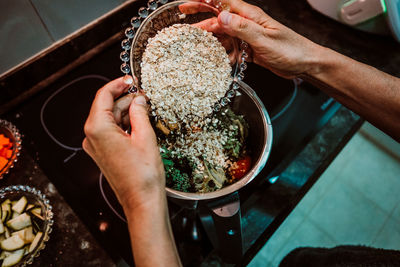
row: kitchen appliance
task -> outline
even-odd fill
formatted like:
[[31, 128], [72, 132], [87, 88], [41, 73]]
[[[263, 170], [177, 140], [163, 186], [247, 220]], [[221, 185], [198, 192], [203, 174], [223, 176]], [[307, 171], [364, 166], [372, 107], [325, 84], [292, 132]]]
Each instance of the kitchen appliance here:
[[329, 17], [352, 27], [369, 32], [379, 34], [392, 34], [395, 39], [400, 42], [400, 0], [307, 0], [310, 5], [316, 10]]
[[[34, 158], [68, 203], [102, 246], [117, 264], [123, 262], [133, 264], [129, 235], [122, 211], [110, 187], [93, 161], [80, 147], [84, 136], [83, 127], [96, 91], [108, 81], [121, 75], [117, 67], [121, 63], [117, 55], [120, 51], [120, 44], [116, 43], [93, 58], [62, 77], [42, 91], [8, 114], [7, 118], [15, 124], [24, 135], [25, 148]], [[271, 120], [274, 126], [274, 141], [268, 163], [252, 181], [232, 196], [232, 201], [239, 200], [242, 228], [243, 252], [247, 253], [262, 234], [272, 222], [280, 208], [285, 204], [292, 190], [290, 186], [284, 187], [278, 186], [279, 194], [273, 196], [274, 201], [265, 202], [265, 193], [279, 178], [280, 173], [323, 125], [333, 116], [340, 106], [339, 104], [309, 84], [282, 79], [263, 68], [249, 63], [244, 81], [252, 87], [271, 114]], [[184, 265], [197, 266], [212, 259], [217, 245], [215, 238], [219, 233], [213, 225], [212, 215], [207, 211], [212, 207], [203, 207], [184, 208], [169, 200], [169, 211], [176, 242]], [[229, 211], [234, 212], [238, 206], [232, 205]]]
[[[250, 257], [262, 242], [266, 232], [274, 228], [279, 221], [283, 211], [289, 206], [294, 194], [303, 186], [301, 177], [296, 181], [288, 183], [287, 179], [280, 177], [282, 172], [304, 148], [319, 130], [324, 126], [340, 107], [335, 101], [308, 83], [282, 79], [262, 67], [249, 63], [243, 81], [251, 87], [269, 112], [274, 128], [274, 139], [268, 163], [252, 181], [237, 191], [222, 203], [214, 202], [204, 205], [198, 205], [194, 201], [190, 207], [175, 204], [176, 199], [169, 199], [168, 207], [172, 227], [182, 262], [186, 266], [210, 265], [218, 256], [216, 252], [218, 247], [216, 236], [230, 234], [242, 230], [242, 248], [245, 257]], [[121, 45], [118, 41], [97, 44], [103, 48], [91, 59], [58, 78], [35, 95], [8, 113], [5, 117], [16, 125], [24, 135], [24, 147], [34, 158], [46, 175], [104, 249], [117, 264], [133, 264], [129, 235], [122, 210], [110, 187], [93, 161], [82, 149], [81, 145], [84, 137], [83, 127], [96, 91], [108, 81], [121, 75], [118, 67], [121, 63], [117, 55], [121, 53]], [[217, 229], [212, 221], [219, 220], [212, 212], [224, 215], [226, 211], [231, 214], [240, 213], [242, 229]], [[222, 210], [217, 208], [229, 201], [233, 204]]]

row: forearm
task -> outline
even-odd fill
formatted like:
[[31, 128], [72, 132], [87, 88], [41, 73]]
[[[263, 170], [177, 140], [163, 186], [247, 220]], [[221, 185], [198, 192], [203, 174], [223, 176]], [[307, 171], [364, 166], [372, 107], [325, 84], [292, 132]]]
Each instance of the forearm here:
[[400, 140], [400, 79], [389, 75], [369, 66], [351, 59], [327, 48], [319, 47], [315, 54], [315, 58], [309, 71], [304, 75], [304, 79], [316, 85], [328, 94], [333, 97], [347, 107], [360, 115], [397, 140]]
[[124, 209], [128, 222], [128, 226], [130, 234], [133, 253], [136, 266], [181, 266], [179, 256], [175, 244], [169, 219], [166, 198], [164, 194], [145, 206], [137, 207], [127, 207], [130, 205], [125, 205]]

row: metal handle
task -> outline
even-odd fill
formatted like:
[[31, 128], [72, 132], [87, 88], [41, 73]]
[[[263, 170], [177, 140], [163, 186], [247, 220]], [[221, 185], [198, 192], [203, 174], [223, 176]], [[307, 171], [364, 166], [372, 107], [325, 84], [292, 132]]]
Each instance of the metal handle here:
[[242, 249], [242, 240], [241, 221], [240, 202], [238, 193], [236, 192], [229, 196], [216, 201], [209, 202], [208, 207], [210, 208], [218, 240], [218, 251], [222, 260], [227, 263], [237, 263], [241, 260], [243, 252]]

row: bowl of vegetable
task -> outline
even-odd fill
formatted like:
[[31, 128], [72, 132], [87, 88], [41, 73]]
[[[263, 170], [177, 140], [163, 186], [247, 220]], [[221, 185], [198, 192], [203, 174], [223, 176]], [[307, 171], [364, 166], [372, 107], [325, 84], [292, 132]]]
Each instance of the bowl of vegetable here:
[[52, 231], [53, 219], [53, 214], [51, 205], [46, 197], [41, 191], [29, 186], [23, 185], [15, 185], [6, 187], [0, 189], [0, 196], [1, 206], [0, 213], [1, 217], [0, 226], [0, 261], [2, 261], [2, 266], [25, 266], [32, 263], [35, 257], [39, 256], [41, 250], [45, 248], [45, 244], [49, 239], [49, 235]]
[[166, 173], [166, 190], [169, 197], [186, 200], [207, 200], [222, 197], [238, 190], [253, 180], [266, 164], [272, 145], [272, 125], [267, 111], [253, 89], [243, 82], [247, 56], [247, 44], [215, 29], [216, 18], [221, 11], [227, 8], [221, 1], [184, 1], [150, 0], [147, 7], [139, 8], [138, 17], [131, 18], [131, 26], [125, 30], [126, 39], [122, 41], [123, 52], [119, 55], [122, 61], [121, 72], [131, 73], [139, 79], [137, 85], [149, 97], [151, 106], [151, 120], [157, 136], [157, 140]]
[[[273, 138], [272, 127], [269, 115], [263, 104], [256, 94], [253, 89], [243, 82], [238, 82], [239, 88], [236, 96], [231, 102], [212, 117], [211, 122], [217, 121], [215, 126], [228, 129], [228, 138], [222, 141], [223, 154], [226, 154], [225, 161], [229, 163], [223, 167], [207, 163], [218, 157], [218, 155], [207, 155], [206, 153], [200, 156], [205, 164], [204, 165], [203, 171], [191, 170], [183, 165], [194, 167], [193, 164], [187, 161], [180, 155], [171, 156], [171, 153], [166, 153], [165, 149], [161, 148], [161, 154], [166, 172], [167, 185], [166, 190], [169, 197], [186, 200], [206, 200], [218, 198], [232, 193], [237, 191], [249, 183], [259, 174], [266, 164], [271, 151]], [[163, 137], [159, 130], [156, 130], [159, 143]], [[182, 185], [186, 184], [189, 180], [188, 190], [183, 190]], [[199, 179], [200, 188], [205, 190], [197, 190], [197, 181], [194, 179]], [[170, 146], [169, 150], [174, 150], [175, 146]], [[183, 175], [186, 171], [187, 175]]]
[[17, 157], [20, 155], [22, 139], [20, 134], [17, 128], [11, 123], [5, 120], [0, 120], [0, 180], [6, 174], [7, 174], [17, 161]]

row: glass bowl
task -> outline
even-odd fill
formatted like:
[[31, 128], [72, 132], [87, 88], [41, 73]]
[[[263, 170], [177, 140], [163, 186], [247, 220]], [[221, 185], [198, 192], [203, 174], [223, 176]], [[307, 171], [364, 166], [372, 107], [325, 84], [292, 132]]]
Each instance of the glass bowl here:
[[43, 234], [34, 250], [24, 255], [20, 262], [12, 266], [25, 266], [33, 263], [35, 257], [37, 257], [40, 255], [40, 251], [45, 248], [45, 244], [49, 239], [49, 235], [52, 231], [52, 226], [54, 223], [53, 216], [52, 207], [49, 202], [45, 195], [35, 188], [25, 185], [12, 185], [0, 189], [0, 200], [2, 204], [6, 199], [10, 199], [11, 201], [18, 200], [24, 195], [27, 199], [29, 204], [33, 204], [41, 208], [41, 214], [44, 219], [40, 230]]
[[[150, 0], [147, 7], [140, 8], [138, 12], [138, 16], [131, 19], [131, 26], [125, 30], [126, 39], [122, 41], [121, 45], [123, 50], [119, 57], [123, 62], [121, 66], [121, 71], [126, 74], [133, 73], [138, 79], [139, 88], [141, 84], [141, 65], [142, 57], [147, 45], [148, 39], [154, 37], [161, 29], [177, 24], [188, 24], [197, 26], [206, 30], [210, 30], [214, 29], [213, 33], [225, 48], [230, 60], [232, 67], [233, 82], [226, 94], [214, 108], [217, 112], [223, 106], [227, 105], [236, 94], [235, 93], [238, 88], [237, 82], [244, 78], [244, 71], [247, 67], [245, 61], [248, 56], [246, 52], [248, 45], [240, 40], [217, 31], [211, 25], [216, 19], [223, 8], [216, 0], [214, 5], [196, 1], [174, 1], [167, 4], [168, 0]], [[132, 92], [138, 89], [133, 88]]]
[[3, 160], [7, 158], [7, 162], [3, 163], [1, 168], [0, 166], [0, 179], [2, 179], [4, 175], [8, 173], [11, 168], [13, 168], [18, 159], [17, 159], [20, 154], [20, 153], [22, 146], [22, 139], [20, 134], [17, 128], [11, 123], [5, 120], [0, 119], [0, 134], [3, 134], [3, 136], [9, 139], [12, 146], [11, 155], [6, 156], [5, 154], [3, 158]]

